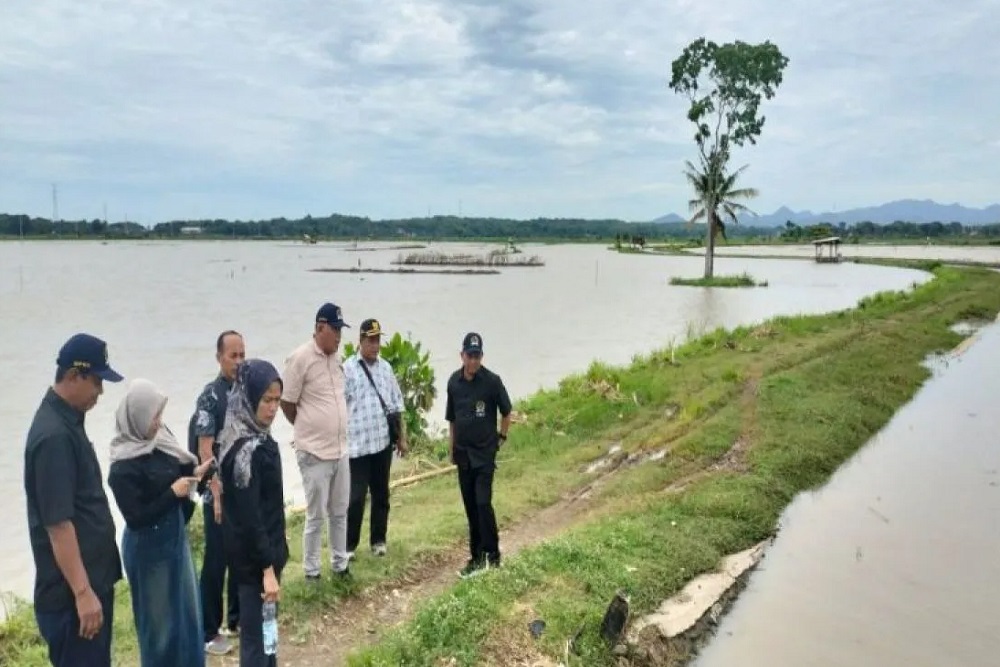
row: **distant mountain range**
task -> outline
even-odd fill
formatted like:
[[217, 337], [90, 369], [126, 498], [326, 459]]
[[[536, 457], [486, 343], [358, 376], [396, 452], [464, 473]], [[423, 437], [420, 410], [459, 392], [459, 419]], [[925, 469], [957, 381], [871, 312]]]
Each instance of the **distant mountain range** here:
[[[850, 224], [867, 221], [879, 224], [887, 224], [898, 220], [915, 223], [938, 222], [947, 223], [954, 222], [969, 225], [1000, 223], [1000, 204], [994, 204], [982, 209], [970, 208], [957, 204], [942, 204], [929, 200], [904, 199], [870, 207], [857, 208], [838, 212], [814, 213], [810, 211], [794, 211], [784, 206], [770, 214], [740, 217], [740, 224], [764, 227], [783, 226], [788, 221], [800, 225], [824, 222], [836, 224], [842, 222]], [[672, 213], [651, 221], [655, 223], [667, 223], [686, 222], [685, 218]]]

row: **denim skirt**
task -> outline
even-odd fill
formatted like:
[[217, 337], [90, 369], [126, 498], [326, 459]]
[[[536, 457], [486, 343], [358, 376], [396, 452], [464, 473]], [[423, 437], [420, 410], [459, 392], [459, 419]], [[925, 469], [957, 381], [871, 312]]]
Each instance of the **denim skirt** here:
[[155, 524], [136, 530], [126, 527], [123, 537], [123, 559], [130, 590], [142, 667], [204, 667], [205, 660], [199, 592], [183, 515], [179, 502], [175, 509], [166, 513]]

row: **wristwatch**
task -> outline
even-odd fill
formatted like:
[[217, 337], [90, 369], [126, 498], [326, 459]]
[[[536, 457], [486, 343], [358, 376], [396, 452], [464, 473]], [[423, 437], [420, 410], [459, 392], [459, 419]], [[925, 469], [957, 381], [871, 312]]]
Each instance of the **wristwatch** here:
[[502, 441], [506, 441], [507, 437], [507, 435], [501, 432], [499, 433], [498, 434], [498, 438]]

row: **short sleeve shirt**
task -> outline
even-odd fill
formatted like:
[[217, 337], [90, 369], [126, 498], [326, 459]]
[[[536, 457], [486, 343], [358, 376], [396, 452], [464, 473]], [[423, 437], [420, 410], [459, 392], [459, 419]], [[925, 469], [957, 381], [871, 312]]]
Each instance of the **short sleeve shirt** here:
[[217, 460], [219, 456], [219, 448], [218, 437], [224, 425], [228, 399], [228, 393], [232, 386], [232, 382], [220, 374], [216, 379], [206, 385], [197, 400], [195, 413], [192, 418], [189, 440], [193, 453], [198, 454], [197, 440], [201, 437], [209, 436], [213, 438], [213, 453]]
[[92, 589], [99, 594], [108, 593], [122, 576], [121, 562], [116, 542], [115, 527], [102, 481], [103, 477], [95, 451], [84, 429], [84, 415], [74, 409], [50, 388], [37, 409], [27, 437], [24, 460], [24, 482], [31, 547], [36, 569], [33, 606], [40, 612], [54, 612], [75, 608], [75, 595], [56, 563], [47, 528], [64, 521], [71, 521], [75, 529], [82, 561]]
[[452, 374], [448, 382], [447, 389], [446, 419], [454, 424], [455, 434], [456, 463], [461, 466], [465, 464], [475, 467], [482, 465], [492, 465], [498, 445], [497, 427], [498, 413], [505, 416], [511, 412], [511, 403], [506, 389], [500, 377], [482, 366], [471, 380], [466, 380], [461, 369]]
[[402, 394], [391, 364], [379, 356], [372, 365], [366, 365], [376, 388], [372, 384], [361, 365], [365, 363], [359, 355], [355, 354], [344, 362], [345, 376], [345, 390], [349, 415], [348, 428], [348, 437], [351, 459], [382, 452], [389, 444], [389, 429], [379, 395], [390, 412], [401, 413], [404, 409]]
[[311, 340], [292, 352], [286, 361], [283, 383], [282, 400], [296, 405], [296, 416], [294, 424], [294, 445], [296, 450], [306, 452], [323, 460], [337, 460], [348, 454], [347, 435], [347, 412], [344, 369], [339, 354], [327, 355]]

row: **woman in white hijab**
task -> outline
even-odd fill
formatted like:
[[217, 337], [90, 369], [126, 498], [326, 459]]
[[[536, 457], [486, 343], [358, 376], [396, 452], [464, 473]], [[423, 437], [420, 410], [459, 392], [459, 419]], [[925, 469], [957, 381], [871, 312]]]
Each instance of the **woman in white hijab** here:
[[110, 445], [109, 484], [126, 523], [122, 547], [125, 570], [129, 583], [142, 667], [204, 666], [205, 661], [202, 637], [200, 601], [186, 529], [193, 510], [190, 491], [214, 461], [198, 465], [197, 458], [181, 445], [161, 420], [167, 398], [152, 382], [139, 379], [133, 381], [116, 414], [116, 435]]

